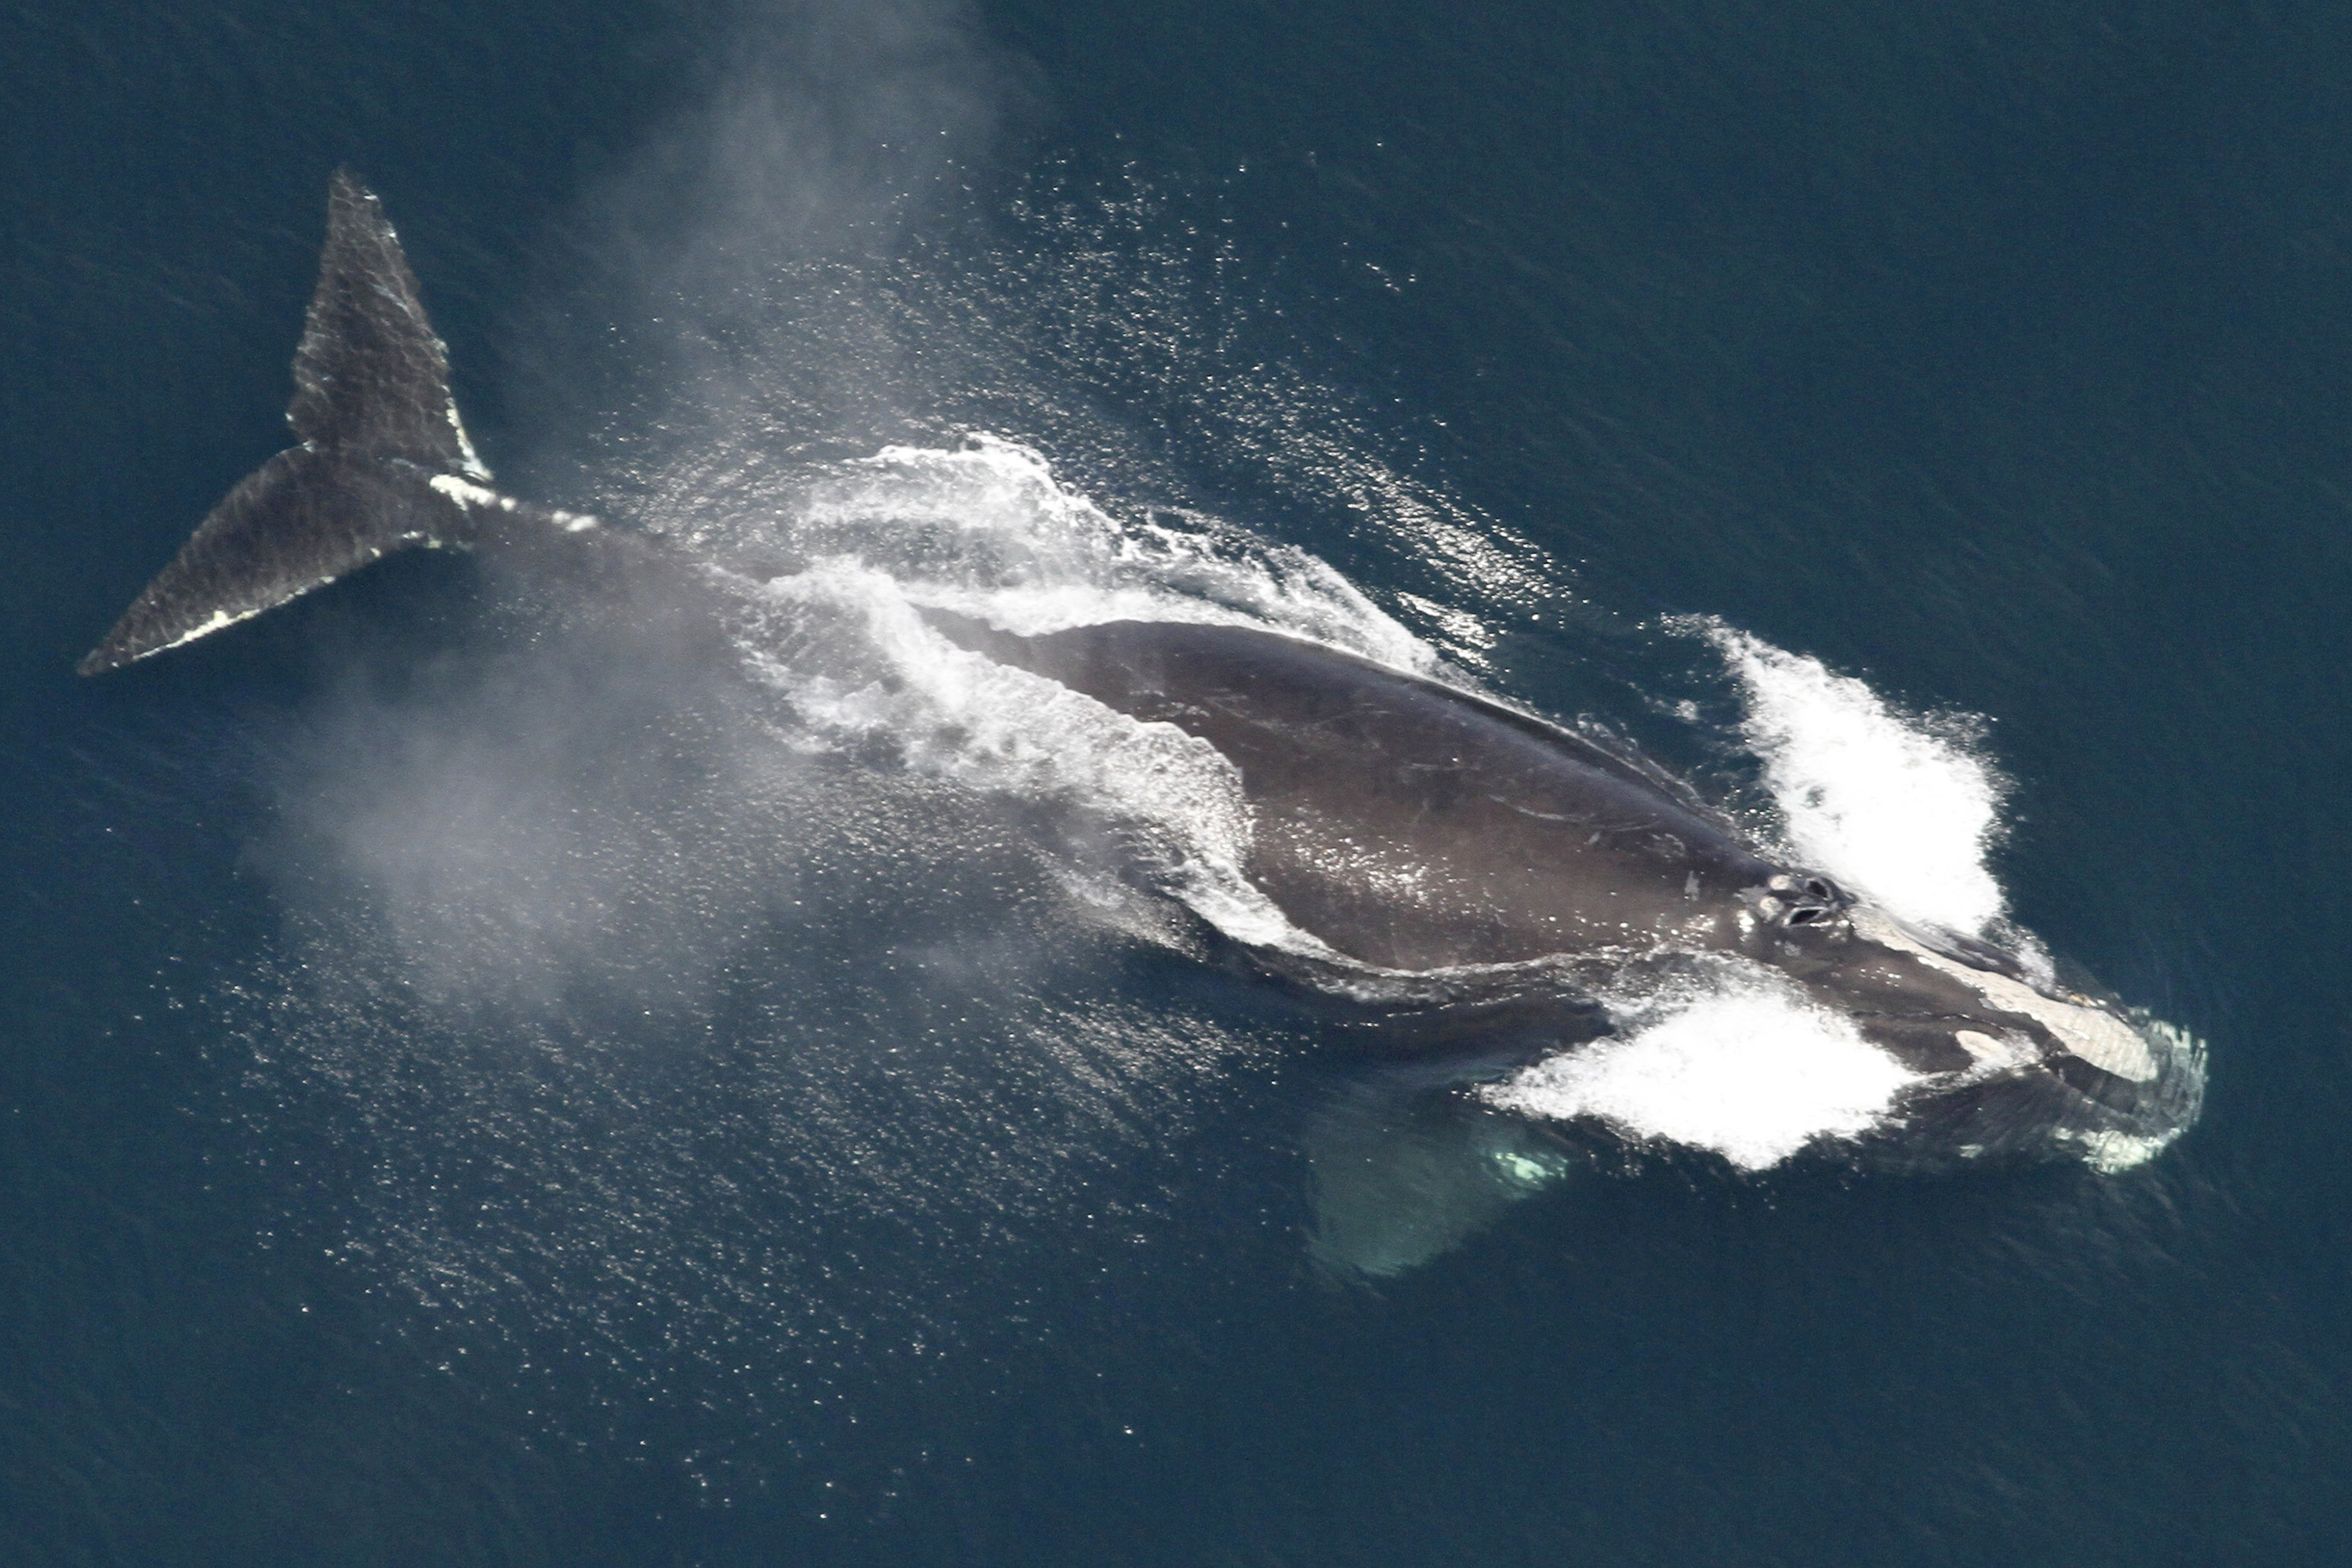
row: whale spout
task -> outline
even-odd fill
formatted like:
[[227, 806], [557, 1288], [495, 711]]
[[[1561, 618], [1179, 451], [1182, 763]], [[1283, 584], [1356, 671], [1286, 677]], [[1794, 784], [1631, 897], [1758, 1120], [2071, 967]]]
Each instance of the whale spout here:
[[299, 441], [234, 487], [78, 668], [85, 676], [110, 670], [254, 616], [400, 549], [470, 543], [469, 512], [494, 497], [449, 394], [446, 348], [429, 327], [414, 275], [377, 198], [346, 168], [333, 175], [320, 272], [293, 366], [296, 392], [287, 415]]

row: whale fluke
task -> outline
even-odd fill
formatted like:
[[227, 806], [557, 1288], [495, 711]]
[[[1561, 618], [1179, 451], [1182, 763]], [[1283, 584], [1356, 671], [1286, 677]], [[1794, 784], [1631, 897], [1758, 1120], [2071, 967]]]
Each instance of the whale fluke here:
[[427, 321], [415, 277], [377, 197], [347, 169], [338, 169], [331, 182], [328, 228], [318, 281], [293, 366], [297, 391], [287, 416], [298, 437], [311, 447], [401, 458], [434, 471], [485, 481], [491, 477], [472, 450], [448, 389], [446, 352]]
[[85, 676], [112, 669], [254, 616], [400, 548], [469, 542], [468, 505], [494, 499], [481, 484], [489, 479], [466, 436], [447, 384], [446, 353], [427, 321], [415, 280], [377, 198], [346, 168], [332, 177], [320, 274], [294, 363], [296, 392], [287, 415], [301, 445], [281, 452], [231, 489], [78, 669]]

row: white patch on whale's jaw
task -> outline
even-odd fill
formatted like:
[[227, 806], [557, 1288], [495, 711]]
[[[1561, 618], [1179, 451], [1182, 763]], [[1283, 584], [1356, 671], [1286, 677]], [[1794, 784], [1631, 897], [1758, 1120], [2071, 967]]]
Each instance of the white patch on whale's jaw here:
[[2156, 1079], [2160, 1066], [2145, 1038], [2128, 1023], [2104, 1009], [2054, 999], [2008, 975], [1958, 963], [1923, 944], [1893, 921], [1866, 906], [1858, 906], [1848, 916], [1857, 935], [1913, 956], [1931, 968], [1974, 989], [1996, 1010], [2028, 1016], [2047, 1027], [2069, 1053], [2114, 1076], [2137, 1084]]

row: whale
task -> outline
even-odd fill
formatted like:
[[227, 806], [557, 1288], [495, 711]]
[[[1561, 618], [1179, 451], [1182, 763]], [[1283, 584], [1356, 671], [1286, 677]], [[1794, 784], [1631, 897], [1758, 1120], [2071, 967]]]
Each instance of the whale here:
[[[1358, 1086], [1314, 1139], [1328, 1252], [1374, 1274], [1406, 1266], [1458, 1239], [1458, 1215], [1486, 1212], [1558, 1159], [1544, 1139], [1461, 1100], [1464, 1083], [1493, 1083], [1541, 1057], [1622, 1038], [1664, 997], [1740, 975], [1883, 1053], [1904, 1079], [1888, 1116], [1841, 1146], [1904, 1167], [2063, 1156], [2116, 1170], [2149, 1158], [2194, 1120], [2202, 1091], [2201, 1047], [2080, 974], [1971, 935], [1916, 925], [1782, 854], [1628, 744], [1446, 681], [1269, 628], [1192, 621], [1119, 620], [1028, 635], [934, 607], [928, 624], [950, 643], [1212, 747], [1237, 773], [1253, 823], [1242, 872], [1280, 914], [1293, 940], [1240, 943], [1276, 981], [1391, 1020], [1395, 1077]], [[491, 552], [587, 591], [655, 578], [674, 582], [707, 614], [714, 649], [757, 635], [756, 574], [721, 570], [653, 532], [503, 494], [470, 441], [449, 388], [449, 363], [383, 205], [351, 171], [332, 177], [320, 275], [293, 362], [292, 445], [235, 486], [77, 668], [98, 676], [214, 635], [405, 550]]]

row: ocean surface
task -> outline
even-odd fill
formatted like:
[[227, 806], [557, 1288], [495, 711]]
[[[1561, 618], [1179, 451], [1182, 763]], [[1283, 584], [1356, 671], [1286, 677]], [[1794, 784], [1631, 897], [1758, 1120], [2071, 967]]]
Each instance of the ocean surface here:
[[[2352, 10], [2300, 3], [1071, 4], [98, 4], [0, 16], [5, 974], [0, 990], [0, 1560], [14, 1564], [1197, 1565], [1201, 1568], [2326, 1563], [2352, 1556]], [[1034, 630], [1138, 615], [1272, 626], [1624, 736], [1752, 828], [1919, 920], [2045, 943], [2207, 1052], [2202, 1117], [2153, 1158], [1908, 1176], [1839, 1157], [1894, 1090], [1752, 997], [1715, 996], [1605, 1084], [1528, 1068], [1391, 1137], [1372, 1025], [1234, 959], [1275, 918], [1234, 869], [1247, 813], [1198, 752], [983, 667], [924, 631], [922, 605]], [[665, 632], [664, 605], [581, 618], [564, 588], [441, 554], [404, 557], [173, 655], [91, 681], [71, 668], [226, 489], [275, 450], [331, 170], [348, 163], [383, 195], [452, 354], [457, 396], [503, 489], [777, 566], [769, 635], [722, 680]], [[1340, 1192], [1316, 1161], [1334, 1146], [1407, 1151], [1393, 1181]], [[1473, 1193], [1439, 1156], [1464, 1121], [1514, 1131]]]

